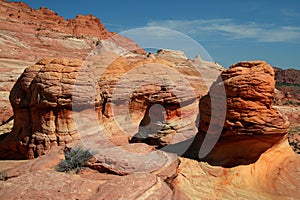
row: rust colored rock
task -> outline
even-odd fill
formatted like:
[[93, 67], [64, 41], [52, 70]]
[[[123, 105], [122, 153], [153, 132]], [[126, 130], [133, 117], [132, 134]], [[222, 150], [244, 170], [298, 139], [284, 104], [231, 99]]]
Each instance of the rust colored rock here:
[[[200, 99], [200, 115], [199, 132], [189, 152], [186, 153], [187, 156], [192, 155], [195, 157], [205, 136], [213, 138], [218, 131], [221, 135], [216, 145], [213, 149], [206, 157], [201, 159], [215, 165], [220, 165], [230, 167], [242, 164], [248, 164], [256, 161], [263, 152], [281, 140], [288, 131], [289, 125], [287, 118], [283, 116], [280, 112], [273, 108], [272, 103], [275, 88], [274, 71], [272, 67], [263, 61], [254, 61], [250, 62], [243, 62], [232, 65], [230, 68], [222, 73], [220, 78], [214, 83], [210, 89], [209, 94]], [[222, 93], [222, 83], [225, 89]], [[226, 107], [220, 107], [223, 103]], [[225, 111], [223, 116], [221, 111]], [[209, 128], [213, 128], [208, 132]]]
[[53, 11], [43, 7], [37, 10], [30, 8], [27, 4], [20, 2], [14, 2], [0, 1], [0, 38], [1, 42], [0, 51], [0, 71], [1, 75], [0, 80], [0, 125], [8, 120], [14, 114], [10, 106], [8, 96], [14, 84], [25, 68], [32, 65], [41, 59], [47, 57], [66, 57], [80, 59], [84, 58], [95, 48], [99, 41], [114, 37], [110, 40], [132, 51], [145, 54], [145, 51], [140, 48], [136, 43], [129, 39], [108, 31], [98, 18], [91, 15], [79, 15], [74, 19], [66, 20]]
[[[40, 59], [39, 55], [43, 54], [45, 58], [46, 52], [66, 49], [72, 55], [77, 54], [77, 57], [82, 57], [77, 53], [81, 52], [87, 54], [86, 50], [91, 50], [91, 47], [95, 47], [97, 41], [101, 39], [107, 39], [112, 36], [116, 35], [114, 42], [124, 47], [129, 46], [136, 47], [136, 49], [130, 49], [140, 53], [145, 54], [145, 51], [143, 50], [131, 40], [118, 35], [115, 33], [107, 31], [105, 27], [99, 19], [92, 15], [88, 15], [84, 16], [80, 14], [73, 19], [66, 20], [53, 11], [49, 9], [42, 7], [36, 10], [30, 8], [27, 4], [20, 2], [9, 2], [1, 1], [1, 10], [0, 18], [1, 22], [0, 29], [5, 32], [2, 36], [8, 44], [8, 37], [9, 35], [11, 40], [15, 40], [16, 44], [9, 44], [18, 46], [14, 53], [11, 49], [5, 52], [1, 52], [1, 54], [7, 55], [7, 58], [12, 58], [13, 54], [16, 59], [20, 59], [20, 55], [16, 52], [20, 51], [22, 56], [26, 56], [30, 47], [33, 47], [34, 52], [38, 49], [42, 51], [41, 47], [48, 47], [44, 51], [36, 54], [32, 53], [31, 57], [27, 58], [24, 57], [26, 61]], [[55, 53], [67, 53], [63, 51], [58, 51]], [[73, 54], [70, 50], [74, 49]], [[19, 38], [14, 38], [19, 35]], [[55, 54], [56, 56], [60, 54]]]
[[[255, 61], [251, 62], [244, 62], [233, 65], [226, 71], [221, 74], [226, 91], [227, 101], [227, 111], [226, 120], [224, 126], [225, 131], [222, 135], [223, 136], [246, 134], [256, 135], [265, 134], [263, 135], [272, 134], [283, 135], [287, 133], [289, 124], [286, 119], [278, 111], [272, 107], [272, 102], [274, 95], [275, 84], [274, 75], [274, 71], [272, 67], [263, 61]], [[200, 125], [200, 129], [204, 131], [207, 129]], [[216, 95], [212, 90], [211, 95]]]

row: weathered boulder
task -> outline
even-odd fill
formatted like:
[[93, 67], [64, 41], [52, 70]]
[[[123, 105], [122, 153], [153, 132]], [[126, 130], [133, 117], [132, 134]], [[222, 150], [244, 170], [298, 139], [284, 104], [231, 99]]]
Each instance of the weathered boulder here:
[[14, 111], [14, 125], [12, 133], [8, 135], [5, 139], [2, 146], [3, 151], [1, 157], [5, 157], [9, 154], [15, 154], [16, 158], [33, 158], [44, 153], [44, 151], [49, 149], [51, 145], [58, 146], [70, 142], [76, 139], [76, 127], [72, 120], [72, 107], [71, 103], [72, 89], [76, 76], [76, 72], [81, 68], [82, 60], [52, 59], [44, 59], [36, 64], [26, 69], [13, 88], [10, 95], [10, 101]]
[[123, 146], [107, 148], [101, 149], [88, 164], [90, 168], [97, 170], [100, 172], [113, 173], [113, 174], [124, 175], [138, 173], [142, 172], [155, 174], [164, 180], [168, 181], [172, 181], [177, 174], [177, 169], [179, 162], [177, 155], [158, 150], [156, 151], [148, 145], [144, 144], [131, 144]]
[[250, 62], [243, 62], [232, 65], [228, 70], [224, 71], [216, 82], [211, 87], [209, 93], [200, 99], [200, 115], [199, 132], [194, 142], [186, 155], [199, 159], [198, 155], [200, 147], [205, 137], [214, 140], [219, 134], [220, 136], [217, 143], [212, 150], [203, 160], [215, 165], [221, 165], [229, 167], [241, 164], [248, 164], [256, 161], [262, 153], [282, 139], [288, 131], [289, 125], [287, 118], [283, 116], [280, 112], [273, 108], [272, 103], [275, 88], [274, 71], [272, 67], [263, 61], [254, 61]]

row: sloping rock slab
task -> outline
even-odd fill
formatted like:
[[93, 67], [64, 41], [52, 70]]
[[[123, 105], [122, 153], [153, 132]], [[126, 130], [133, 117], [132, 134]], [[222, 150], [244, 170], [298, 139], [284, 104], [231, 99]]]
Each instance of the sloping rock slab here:
[[158, 177], [152, 174], [146, 173], [137, 173], [130, 175], [126, 176], [122, 176], [115, 179], [107, 182], [99, 187], [97, 193], [90, 199], [108, 199], [112, 200], [127, 199], [148, 199], [165, 200], [172, 199], [173, 194], [171, 189]]
[[4, 181], [0, 182], [0, 197], [7, 200], [16, 199], [55, 199], [59, 200], [64, 199], [88, 199], [97, 192], [98, 186], [104, 181], [90, 180], [79, 177], [81, 176], [62, 173], [55, 172], [54, 170], [41, 170], [30, 173], [27, 173], [21, 176]]
[[162, 151], [151, 151], [151, 149], [146, 147], [147, 145], [139, 143], [134, 144], [130, 144], [122, 147], [118, 147], [106, 148], [101, 150], [95, 155], [95, 159], [89, 163], [89, 167], [97, 170], [101, 172], [108, 172], [120, 175], [125, 175], [140, 172], [145, 172], [152, 173], [156, 174], [164, 179], [167, 179], [176, 176], [176, 170], [179, 163], [178, 158], [176, 154], [167, 153]]
[[27, 173], [32, 172], [49, 169], [53, 169], [63, 158], [64, 160], [63, 148], [61, 147], [53, 147], [46, 154], [35, 159], [23, 161], [14, 161], [15, 163], [13, 166], [13, 161], [10, 161], [10, 165], [13, 167], [3, 167], [3, 165], [8, 165], [7, 161], [0, 161], [0, 169], [0, 173], [2, 173], [2, 177], [1, 178], [5, 180], [8, 179], [20, 176]]

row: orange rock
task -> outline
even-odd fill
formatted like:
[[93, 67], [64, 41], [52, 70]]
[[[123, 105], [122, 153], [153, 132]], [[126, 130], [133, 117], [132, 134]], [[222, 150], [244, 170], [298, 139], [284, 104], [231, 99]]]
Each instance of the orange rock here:
[[[256, 161], [262, 153], [282, 139], [288, 131], [289, 125], [287, 118], [283, 116], [280, 112], [273, 108], [272, 103], [275, 88], [274, 71], [272, 67], [263, 61], [254, 61], [250, 62], [243, 62], [235, 64], [221, 74], [221, 78], [214, 83], [210, 89], [209, 94], [200, 99], [200, 121], [198, 134], [189, 152], [186, 153], [187, 156], [198, 157], [198, 152], [205, 136], [213, 137], [214, 132], [207, 132], [209, 127], [213, 127], [213, 131], [219, 131], [221, 135], [216, 145], [206, 157], [202, 159], [214, 165], [220, 165], [230, 167], [242, 164], [248, 164]], [[222, 92], [221, 84], [224, 84], [225, 91]], [[214, 101], [212, 105], [212, 97]], [[221, 107], [222, 105], [227, 107]]]
[[212, 166], [207, 163], [184, 158], [180, 158], [181, 162], [178, 171], [179, 173], [173, 184], [174, 190], [181, 194], [185, 194], [188, 199], [235, 199], [241, 197], [245, 199], [297, 199], [300, 194], [298, 189], [300, 186], [300, 169], [299, 171], [300, 157], [296, 154], [295, 154], [288, 144], [288, 143], [285, 137], [284, 139], [263, 153], [255, 163], [243, 166], [238, 166], [231, 168], [225, 168], [218, 166]]
[[21, 2], [14, 2], [0, 1], [0, 28], [1, 32], [0, 37], [1, 41], [0, 54], [0, 59], [1, 63], [0, 68], [1, 75], [0, 80], [0, 125], [8, 120], [14, 114], [9, 104], [9, 93], [15, 83], [25, 68], [35, 63], [45, 57], [65, 57], [81, 59], [85, 58], [96, 46], [100, 41], [112, 37], [114, 42], [132, 51], [145, 54], [144, 50], [131, 40], [109, 31], [105, 27], [98, 18], [91, 15], [83, 16], [79, 15], [74, 19], [66, 20], [53, 11], [43, 7], [39, 9], [35, 10], [31, 8], [26, 4]]
[[[33, 158], [41, 155], [51, 146], [68, 144], [81, 138], [89, 141], [89, 147], [98, 146], [110, 147], [116, 145], [126, 145], [132, 137], [139, 139], [131, 142], [143, 142], [160, 147], [185, 140], [194, 136], [197, 130], [195, 124], [198, 108], [198, 98], [207, 92], [207, 88], [201, 76], [194, 66], [193, 61], [183, 57], [177, 58], [178, 51], [172, 56], [172, 51], [168, 50], [168, 54], [153, 54], [154, 58], [149, 58], [145, 55], [133, 53], [124, 48], [119, 46], [108, 40], [101, 42], [97, 48], [100, 53], [89, 57], [84, 62], [80, 59], [64, 58], [46, 58], [27, 68], [16, 83], [11, 92], [10, 99], [15, 115], [14, 128], [12, 133], [2, 142], [0, 158]], [[217, 66], [213, 63], [202, 63], [201, 68]], [[101, 133], [107, 141], [99, 136]], [[122, 51], [122, 56], [118, 55]]]

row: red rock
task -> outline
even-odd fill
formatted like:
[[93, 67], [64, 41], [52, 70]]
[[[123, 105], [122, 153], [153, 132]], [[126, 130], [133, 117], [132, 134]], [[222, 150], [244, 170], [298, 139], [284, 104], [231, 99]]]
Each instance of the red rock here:
[[[95, 55], [88, 57], [83, 64], [82, 60], [66, 58], [51, 58], [43, 59], [31, 67], [27, 67], [11, 91], [10, 99], [15, 115], [14, 128], [12, 133], [3, 141], [1, 158], [32, 158], [43, 154], [43, 151], [54, 145], [62, 146], [84, 137], [92, 143], [109, 147], [116, 145], [121, 146], [128, 144], [128, 140], [134, 136], [139, 137], [144, 128], [149, 129], [153, 125], [148, 125], [150, 118], [154, 116], [151, 109], [159, 105], [160, 110], [154, 111], [155, 115], [161, 115], [159, 119], [152, 119], [152, 124], [160, 122], [162, 126], [145, 136], [151, 145], [163, 146], [193, 137], [196, 132], [195, 122], [197, 114], [198, 97], [205, 93], [207, 89], [193, 63], [186, 58], [170, 57], [171, 51], [165, 56], [159, 53], [152, 58], [131, 52], [119, 46], [108, 40], [100, 42]], [[173, 70], [171, 80], [163, 81]], [[203, 63], [204, 69], [207, 65], [216, 66], [212, 63]], [[130, 115], [125, 111], [129, 109]]]
[[0, 28], [1, 32], [0, 37], [1, 42], [0, 53], [1, 60], [0, 69], [1, 74], [0, 81], [0, 125], [11, 117], [13, 113], [8, 101], [9, 92], [25, 68], [35, 63], [45, 57], [65, 57], [81, 59], [85, 58], [93, 50], [100, 40], [107, 39], [113, 36], [113, 41], [118, 44], [135, 52], [145, 54], [145, 51], [132, 41], [115, 33], [108, 31], [98, 18], [91, 15], [83, 16], [79, 15], [74, 19], [66, 20], [53, 11], [43, 7], [39, 9], [35, 10], [31, 8], [26, 4], [21, 2], [12, 2], [0, 1]]
[[[262, 153], [282, 139], [288, 131], [289, 123], [286, 118], [280, 112], [273, 108], [272, 103], [275, 88], [274, 71], [272, 67], [263, 61], [255, 61], [251, 62], [243, 62], [235, 64], [221, 74], [223, 81], [219, 80], [210, 87], [209, 94], [200, 99], [200, 117], [199, 132], [187, 155], [193, 157], [198, 157], [199, 150], [205, 136], [209, 136], [213, 138], [215, 132], [211, 132], [207, 133], [209, 126], [213, 127], [213, 131], [219, 131], [221, 135], [217, 143], [210, 153], [202, 160], [204, 160], [214, 165], [220, 165], [230, 167], [242, 164], [248, 164], [256, 161]], [[224, 84], [225, 89], [222, 93], [221, 83]], [[214, 98], [214, 106], [211, 102], [211, 97]]]

